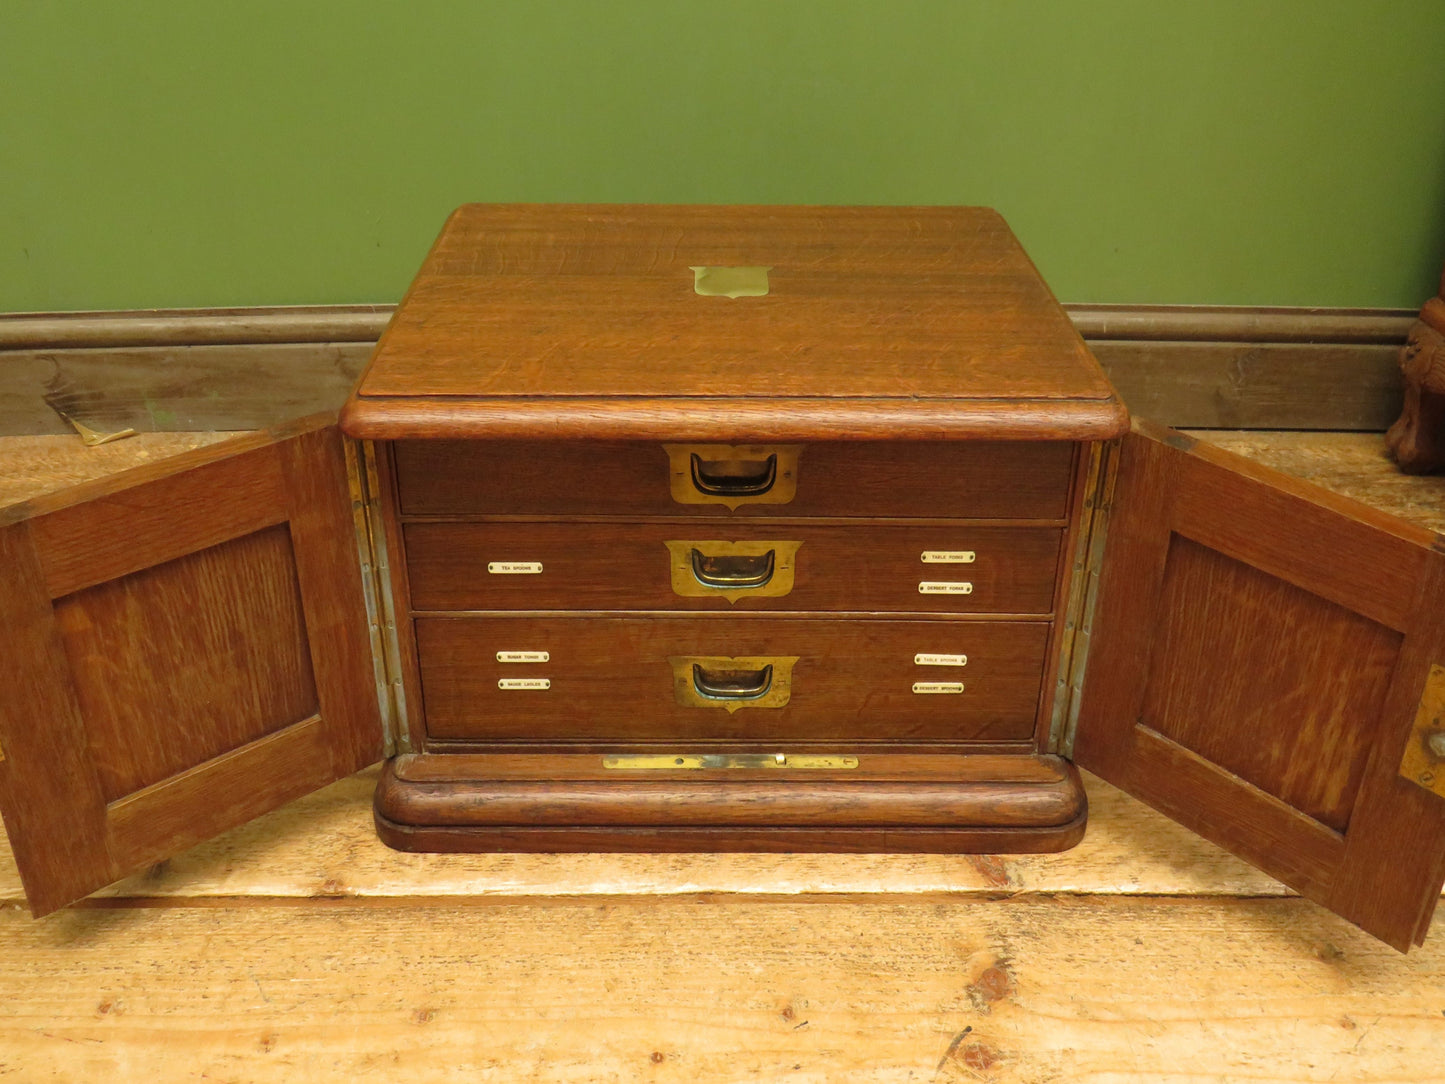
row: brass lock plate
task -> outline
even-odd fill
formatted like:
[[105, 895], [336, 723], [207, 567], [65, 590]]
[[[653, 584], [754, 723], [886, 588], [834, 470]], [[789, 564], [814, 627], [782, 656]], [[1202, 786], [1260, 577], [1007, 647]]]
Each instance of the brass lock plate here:
[[1445, 666], [1437, 665], [1431, 667], [1398, 773], [1419, 786], [1445, 799]]

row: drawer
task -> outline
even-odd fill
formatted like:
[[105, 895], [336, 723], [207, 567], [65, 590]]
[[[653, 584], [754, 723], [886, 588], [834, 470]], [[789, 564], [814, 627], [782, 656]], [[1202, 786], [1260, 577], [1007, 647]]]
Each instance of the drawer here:
[[959, 620], [869, 620], [846, 622], [784, 617], [702, 615], [672, 618], [518, 616], [420, 618], [415, 623], [427, 732], [433, 738], [491, 741], [585, 741], [600, 742], [741, 740], [886, 742], [891, 741], [1026, 741], [1033, 733], [1049, 629], [1048, 622]]
[[783, 530], [718, 521], [679, 521], [671, 523], [500, 523], [410, 522], [404, 529], [413, 607], [418, 610], [761, 610], [1047, 614], [1051, 612], [1062, 530], [1047, 527], [909, 526], [875, 524], [848, 526], [791, 525]]
[[635, 442], [510, 442], [438, 440], [396, 442], [395, 459], [401, 511], [413, 515], [448, 514], [895, 517], [1061, 520], [1066, 513], [1074, 446], [1067, 442], [844, 442], [786, 446], [685, 446]]

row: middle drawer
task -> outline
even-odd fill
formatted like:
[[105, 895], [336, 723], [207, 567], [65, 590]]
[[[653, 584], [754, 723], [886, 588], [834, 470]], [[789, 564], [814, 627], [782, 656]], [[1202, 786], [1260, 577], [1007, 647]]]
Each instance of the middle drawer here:
[[1062, 532], [1056, 528], [888, 525], [846, 526], [771, 525], [763, 528], [728, 522], [523, 523], [411, 522], [404, 529], [413, 610], [427, 611], [490, 610], [745, 610], [1048, 614], [1052, 609]]

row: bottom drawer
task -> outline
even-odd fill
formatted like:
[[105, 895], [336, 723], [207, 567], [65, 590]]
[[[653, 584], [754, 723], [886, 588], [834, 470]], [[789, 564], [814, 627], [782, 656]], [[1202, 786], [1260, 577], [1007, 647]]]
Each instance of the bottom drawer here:
[[418, 618], [415, 623], [427, 733], [433, 738], [487, 741], [608, 742], [714, 740], [832, 741], [1025, 741], [1033, 736], [1049, 629], [1048, 622], [873, 620], [846, 622], [780, 617], [640, 618], [499, 616]]

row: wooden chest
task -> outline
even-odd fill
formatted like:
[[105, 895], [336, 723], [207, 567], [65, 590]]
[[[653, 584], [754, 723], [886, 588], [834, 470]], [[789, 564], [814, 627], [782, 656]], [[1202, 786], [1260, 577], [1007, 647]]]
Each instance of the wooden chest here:
[[314, 418], [1, 512], [0, 805], [34, 911], [41, 914], [153, 860], [385, 756], [377, 830], [394, 847], [449, 850], [677, 849], [1040, 851], [1073, 845], [1087, 820], [1077, 761], [1401, 948], [1423, 936], [1445, 873], [1445, 547], [1429, 532], [1128, 417], [1109, 384], [1000, 217], [984, 209], [467, 206], [448, 221], [337, 424]]

